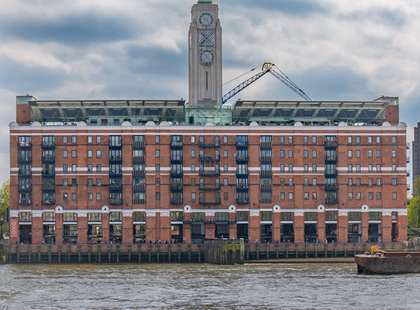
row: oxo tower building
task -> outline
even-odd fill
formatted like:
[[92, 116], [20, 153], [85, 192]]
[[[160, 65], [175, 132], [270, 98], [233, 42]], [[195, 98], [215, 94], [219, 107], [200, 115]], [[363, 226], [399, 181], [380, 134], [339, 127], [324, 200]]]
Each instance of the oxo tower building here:
[[[244, 239], [250, 242], [326, 243], [399, 242], [407, 240], [407, 210], [406, 125], [399, 122], [399, 101], [397, 97], [386, 96], [364, 101], [331, 101], [313, 100], [273, 64], [265, 63], [259, 72], [227, 92], [223, 92], [222, 28], [217, 5], [210, 0], [200, 0], [192, 8], [188, 38], [189, 100], [150, 100], [143, 98], [132, 100], [42, 100], [29, 95], [16, 97], [16, 120], [10, 124], [10, 241], [14, 243], [35, 244], [78, 244], [101, 243], [132, 244], [157, 241], [192, 244], [214, 239]], [[297, 101], [282, 101], [277, 98], [267, 101], [231, 99], [264, 75], [271, 75], [296, 93]]]

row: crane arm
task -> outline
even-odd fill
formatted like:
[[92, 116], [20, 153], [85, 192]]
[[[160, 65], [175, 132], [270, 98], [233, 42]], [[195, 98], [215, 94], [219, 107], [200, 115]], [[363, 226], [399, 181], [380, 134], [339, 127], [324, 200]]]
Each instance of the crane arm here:
[[271, 70], [274, 65], [275, 64], [268, 63], [264, 63], [263, 68], [262, 66], [262, 71], [254, 75], [237, 86], [231, 90], [222, 97], [222, 102], [223, 104], [243, 90], [261, 78], [265, 75]]
[[311, 101], [312, 99], [296, 84], [282, 71], [274, 64], [268, 62], [263, 64], [262, 71], [256, 74], [244, 81], [240, 84], [231, 90], [222, 97], [222, 103], [224, 104], [233, 97], [268, 73], [270, 73], [279, 80], [290, 89], [307, 101]]

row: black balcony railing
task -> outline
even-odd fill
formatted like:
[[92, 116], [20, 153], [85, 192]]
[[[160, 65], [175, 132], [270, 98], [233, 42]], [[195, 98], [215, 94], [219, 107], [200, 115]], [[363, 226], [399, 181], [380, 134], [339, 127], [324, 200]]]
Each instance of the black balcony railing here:
[[336, 177], [337, 175], [337, 170], [333, 169], [335, 170], [326, 170], [325, 172], [325, 176], [327, 177], [331, 177], [329, 178], [333, 177]]
[[41, 147], [44, 149], [55, 149], [55, 145], [54, 143], [42, 142]]
[[55, 171], [48, 171], [44, 170], [43, 172], [42, 170], [42, 175], [44, 178], [48, 178], [51, 177], [49, 178], [55, 177]]
[[245, 163], [249, 161], [249, 159], [248, 155], [237, 155], [236, 157], [236, 161], [239, 163]]
[[245, 198], [240, 198], [242, 199], [238, 199], [236, 200], [237, 204], [242, 205], [250, 204], [249, 203], [249, 199]]
[[237, 186], [236, 189], [237, 192], [247, 192], [249, 191], [249, 187], [247, 186]]
[[133, 192], [137, 192], [137, 193], [141, 192], [139, 193], [145, 192], [145, 184], [135, 184], [137, 185], [133, 185]]
[[272, 192], [272, 186], [261, 186], [260, 189], [261, 192], [270, 193]]
[[109, 149], [120, 149], [122, 148], [122, 144], [120, 143], [111, 143], [113, 144], [109, 144]]
[[55, 155], [42, 155], [42, 157], [41, 158], [43, 163], [54, 163], [55, 161]]
[[144, 141], [135, 141], [133, 144], [133, 149], [138, 150], [144, 149], [145, 146]]
[[271, 163], [272, 161], [272, 157], [270, 156], [261, 156], [260, 158], [260, 162], [263, 163]]
[[243, 177], [248, 177], [249, 173], [249, 170], [247, 169], [245, 170], [238, 170], [236, 171], [236, 175], [238, 178]]
[[182, 163], [183, 161], [183, 156], [177, 156], [171, 155], [170, 159], [172, 163]]
[[325, 162], [328, 163], [333, 164], [331, 163], [336, 163], [337, 161], [337, 156], [326, 156], [325, 158]]
[[55, 189], [55, 183], [49, 182], [44, 182], [42, 185], [42, 190], [45, 191], [54, 191]]
[[112, 192], [121, 192], [122, 190], [122, 184], [120, 183], [111, 183], [113, 184], [109, 184], [109, 190]]
[[272, 143], [270, 142], [260, 142], [260, 148], [263, 149], [271, 149], [272, 147]]
[[338, 142], [335, 140], [325, 140], [324, 142], [324, 146], [327, 148], [334, 149], [338, 147]]
[[21, 193], [31, 193], [32, 191], [32, 186], [26, 186], [24, 187], [20, 186], [18, 190]]
[[109, 176], [112, 177], [122, 177], [122, 170], [114, 171], [115, 170], [110, 170], [109, 172]]
[[121, 205], [122, 203], [122, 199], [120, 198], [110, 198], [109, 201], [110, 204], [113, 205]]
[[144, 177], [145, 175], [145, 171], [143, 170], [133, 170], [133, 176], [140, 177]]
[[170, 187], [172, 192], [183, 192], [183, 184], [181, 183], [171, 183], [171, 186]]
[[248, 142], [246, 141], [237, 141], [235, 145], [236, 145], [236, 148], [241, 149], [247, 149], [248, 147]]
[[122, 163], [122, 156], [118, 155], [111, 155], [109, 158], [109, 162], [112, 163]]
[[336, 202], [338, 202], [336, 198], [327, 198], [326, 200], [326, 204], [329, 205], [334, 205], [338, 203]]
[[21, 177], [30, 177], [32, 175], [32, 171], [27, 169], [19, 169], [18, 174]]
[[145, 162], [145, 157], [143, 156], [137, 156], [133, 157], [133, 163], [136, 164], [144, 164]]
[[260, 171], [260, 177], [272, 177], [272, 171], [270, 170], [264, 170]]
[[182, 205], [183, 203], [183, 199], [181, 198], [171, 198], [170, 201], [171, 204], [174, 205]]
[[182, 149], [183, 147], [183, 143], [180, 141], [172, 141], [170, 145], [172, 149]]
[[335, 184], [326, 184], [325, 186], [325, 190], [328, 191], [336, 191], [337, 189], [337, 185]]
[[171, 169], [170, 174], [173, 177], [179, 177], [183, 176], [183, 170], [179, 169]]
[[28, 149], [32, 148], [32, 143], [30, 142], [20, 142], [19, 144], [18, 142], [18, 147], [22, 149]]

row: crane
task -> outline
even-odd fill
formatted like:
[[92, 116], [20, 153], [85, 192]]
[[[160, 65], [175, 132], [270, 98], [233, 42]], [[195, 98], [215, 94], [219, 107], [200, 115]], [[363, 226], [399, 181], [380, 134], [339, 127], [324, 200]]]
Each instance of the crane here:
[[276, 78], [284, 84], [290, 89], [307, 101], [311, 101], [312, 99], [298, 86], [279, 68], [275, 64], [267, 62], [262, 65], [261, 71], [244, 81], [240, 84], [231, 90], [222, 97], [222, 103], [224, 104], [233, 97], [246, 88], [261, 78], [268, 73], [272, 74]]

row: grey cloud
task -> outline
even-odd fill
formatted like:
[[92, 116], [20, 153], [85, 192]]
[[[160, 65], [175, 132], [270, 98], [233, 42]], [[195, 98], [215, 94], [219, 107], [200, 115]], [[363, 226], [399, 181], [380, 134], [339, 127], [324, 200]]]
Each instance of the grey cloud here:
[[48, 42], [54, 42], [74, 44], [87, 44], [95, 42], [103, 42], [124, 40], [133, 37], [141, 31], [133, 25], [131, 21], [120, 16], [103, 15], [93, 12], [87, 12], [73, 12], [66, 15], [52, 17], [41, 15], [33, 15], [25, 17], [20, 17], [3, 18], [0, 22], [0, 33], [5, 37], [11, 37], [39, 43]]
[[26, 91], [26, 92], [50, 90], [63, 84], [67, 76], [64, 72], [57, 70], [53, 70], [37, 65], [30, 65], [17, 62], [12, 59], [5, 56], [0, 56], [0, 84], [3, 89], [7, 89], [11, 91], [18, 92]]
[[241, 7], [249, 9], [261, 9], [280, 12], [293, 15], [300, 16], [305, 16], [318, 13], [322, 13], [326, 12], [326, 8], [312, 0], [257, 0], [259, 1], [251, 0], [228, 0], [230, 1], [222, 3], [226, 6], [229, 6], [237, 8]]
[[358, 21], [361, 22], [372, 22], [398, 28], [404, 26], [409, 22], [409, 18], [404, 11], [396, 9], [392, 9], [383, 7], [376, 7], [376, 8], [365, 10], [356, 10], [348, 14], [340, 16], [352, 22]]

